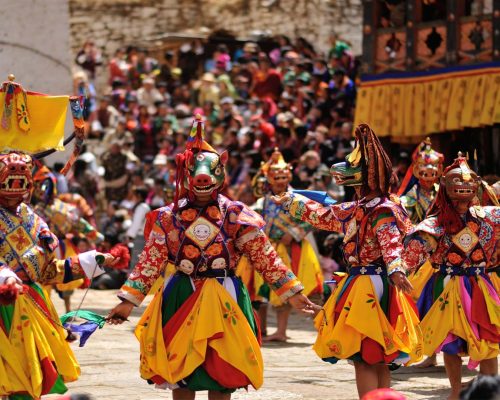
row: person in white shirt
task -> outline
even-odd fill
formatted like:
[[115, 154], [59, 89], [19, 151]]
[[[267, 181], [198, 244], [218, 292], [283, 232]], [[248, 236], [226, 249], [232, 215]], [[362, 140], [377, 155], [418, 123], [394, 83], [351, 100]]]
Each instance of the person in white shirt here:
[[139, 256], [143, 249], [145, 244], [144, 233], [144, 228], [146, 220], [146, 214], [151, 210], [149, 206], [146, 202], [146, 199], [148, 195], [148, 189], [145, 187], [135, 187], [133, 191], [135, 203], [133, 210], [132, 222], [126, 233], [129, 240], [129, 245], [133, 245], [131, 253], [131, 261], [130, 265], [132, 269], [137, 264]]

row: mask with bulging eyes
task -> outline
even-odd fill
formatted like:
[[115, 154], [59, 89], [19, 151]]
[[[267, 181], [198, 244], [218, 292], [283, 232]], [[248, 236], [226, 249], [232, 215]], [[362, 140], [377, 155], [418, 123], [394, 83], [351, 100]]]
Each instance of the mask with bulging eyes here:
[[225, 150], [220, 156], [216, 153], [205, 151], [201, 151], [193, 154], [192, 158], [188, 162], [188, 170], [184, 182], [184, 187], [197, 198], [213, 197], [224, 184], [225, 176], [225, 165], [228, 159], [228, 154]]
[[441, 178], [444, 182], [448, 197], [453, 201], [468, 202], [473, 200], [477, 193], [479, 185], [479, 179], [476, 173], [465, 166], [466, 170], [460, 167], [454, 168], [450, 170]]
[[14, 152], [0, 155], [0, 205], [10, 209], [15, 209], [23, 201], [29, 197], [33, 185], [32, 172], [32, 160], [31, 156], [21, 153]]
[[413, 156], [413, 161], [414, 165], [412, 170], [413, 174], [419, 181], [422, 186], [427, 187], [432, 187], [439, 179], [442, 174], [444, 157], [442, 154], [432, 149], [430, 139], [426, 138], [419, 146], [419, 147]]
[[346, 161], [334, 164], [331, 168], [330, 171], [332, 177], [337, 185], [353, 186], [357, 186], [362, 184], [362, 168], [361, 151], [360, 144], [358, 141], [355, 148], [351, 153], [346, 156]]

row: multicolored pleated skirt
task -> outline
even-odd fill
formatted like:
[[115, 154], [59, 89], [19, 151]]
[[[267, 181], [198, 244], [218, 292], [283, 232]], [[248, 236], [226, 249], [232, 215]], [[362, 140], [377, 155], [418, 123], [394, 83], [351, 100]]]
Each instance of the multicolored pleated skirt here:
[[[305, 239], [301, 243], [293, 242], [290, 247], [291, 254], [289, 255], [288, 248], [282, 243], [273, 243], [273, 246], [284, 263], [297, 277], [304, 287], [303, 294], [307, 296], [323, 293], [323, 275], [320, 263], [313, 247], [309, 241]], [[240, 259], [236, 273], [242, 280], [250, 294], [252, 302], [267, 302], [276, 307], [282, 306], [284, 304], [278, 295], [275, 294], [257, 271], [253, 267], [245, 256]]]
[[80, 374], [80, 369], [72, 351], [66, 339], [67, 333], [60, 323], [59, 318], [50, 300], [39, 285], [32, 283], [24, 286], [24, 294], [20, 295], [13, 305], [0, 306], [0, 396], [8, 396], [11, 400], [39, 398], [43, 395], [53, 393], [63, 394], [68, 390], [63, 382], [76, 381]]
[[483, 267], [473, 267], [467, 268], [442, 266], [428, 281], [417, 304], [421, 314], [426, 316], [422, 319], [421, 326], [424, 337], [423, 354], [430, 355], [442, 351], [449, 354], [470, 355], [469, 368], [474, 369], [481, 360], [497, 357], [499, 353], [500, 331], [500, 302], [498, 294]]
[[[421, 295], [425, 286], [432, 275], [434, 274], [435, 270], [430, 262], [426, 261], [418, 270], [412, 273], [408, 277], [408, 279], [412, 285], [413, 289], [410, 295], [416, 303]], [[424, 318], [421, 314], [419, 318]]]
[[158, 291], [139, 322], [136, 333], [141, 349], [141, 377], [162, 388], [187, 388], [194, 391], [209, 390], [228, 392], [251, 385], [257, 389], [263, 384], [263, 362], [260, 349], [260, 330], [251, 305], [249, 294], [239, 278], [234, 277], [218, 278], [209, 278], [194, 280], [186, 275], [179, 273], [168, 278], [163, 288]]
[[384, 268], [376, 266], [354, 267], [339, 283], [322, 310], [315, 319], [315, 325], [318, 331], [318, 336], [313, 348], [317, 355], [325, 361], [335, 363], [340, 359], [348, 359], [369, 364], [402, 364], [418, 361], [421, 357], [421, 335], [418, 316], [413, 300], [390, 284]]
[[499, 295], [500, 297], [500, 265], [495, 266], [497, 267], [487, 269], [488, 275], [496, 291], [497, 295]]

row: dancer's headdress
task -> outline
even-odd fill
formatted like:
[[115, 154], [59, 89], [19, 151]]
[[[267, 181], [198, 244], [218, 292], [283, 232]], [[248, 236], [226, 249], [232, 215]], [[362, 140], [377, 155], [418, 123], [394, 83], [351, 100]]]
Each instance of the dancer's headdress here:
[[428, 165], [433, 167], [436, 176], [433, 178], [437, 181], [442, 173], [444, 159], [444, 155], [432, 149], [432, 144], [429, 137], [428, 137], [419, 144], [412, 154], [412, 163], [408, 169], [402, 182], [397, 194], [399, 196], [405, 195], [419, 180], [420, 170]]

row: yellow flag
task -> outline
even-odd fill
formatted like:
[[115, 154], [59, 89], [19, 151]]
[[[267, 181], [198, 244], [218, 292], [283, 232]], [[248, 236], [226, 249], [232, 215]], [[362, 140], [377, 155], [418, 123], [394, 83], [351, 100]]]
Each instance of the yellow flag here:
[[[53, 148], [57, 150], [64, 150], [63, 142], [64, 138], [64, 128], [69, 100], [69, 96], [47, 96], [31, 94], [28, 93], [26, 103], [24, 103], [24, 97], [21, 93], [16, 96], [16, 108], [21, 107], [27, 107], [27, 115], [25, 119], [21, 114], [18, 122], [18, 112], [12, 112], [11, 119], [8, 129], [0, 128], [1, 150], [17, 150], [32, 153]], [[0, 93], [0, 115], [3, 115], [3, 110], [5, 97], [5, 93]]]

